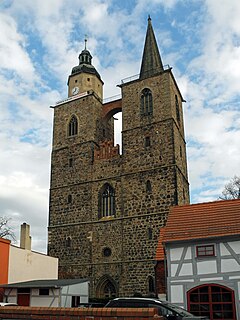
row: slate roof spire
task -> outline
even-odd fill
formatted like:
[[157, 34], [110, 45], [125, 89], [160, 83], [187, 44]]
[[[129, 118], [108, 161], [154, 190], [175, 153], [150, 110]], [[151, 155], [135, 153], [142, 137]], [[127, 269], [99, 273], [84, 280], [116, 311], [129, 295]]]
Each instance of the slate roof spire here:
[[150, 16], [149, 14], [148, 19], [148, 24], [144, 48], [140, 73], [140, 79], [146, 78], [154, 75], [164, 70], [156, 40], [153, 29]]

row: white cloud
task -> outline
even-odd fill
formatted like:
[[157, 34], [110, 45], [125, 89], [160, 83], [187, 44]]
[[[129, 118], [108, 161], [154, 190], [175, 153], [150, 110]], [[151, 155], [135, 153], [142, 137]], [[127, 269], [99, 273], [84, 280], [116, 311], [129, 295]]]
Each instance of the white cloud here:
[[0, 38], [0, 67], [4, 70], [9, 70], [16, 73], [22, 80], [29, 81], [34, 78], [34, 68], [32, 64], [28, 54], [25, 48], [25, 40], [23, 36], [17, 32], [17, 26], [15, 20], [11, 17], [7, 15], [0, 13], [0, 27], [1, 31]]

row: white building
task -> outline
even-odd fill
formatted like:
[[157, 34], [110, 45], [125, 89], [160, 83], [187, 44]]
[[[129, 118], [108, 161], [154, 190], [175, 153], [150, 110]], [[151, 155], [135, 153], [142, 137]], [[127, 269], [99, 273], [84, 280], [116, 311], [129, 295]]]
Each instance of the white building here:
[[240, 308], [239, 304], [240, 296], [240, 200], [230, 200], [172, 207], [164, 232], [163, 241], [167, 263], [167, 299], [172, 302], [187, 309], [196, 315], [205, 315], [212, 319], [240, 319]]
[[88, 303], [89, 291], [89, 281], [85, 279], [71, 279], [51, 280], [38, 280], [15, 283], [12, 283], [7, 285], [3, 285], [4, 291], [4, 301], [11, 303], [17, 303], [22, 306], [34, 306], [41, 307], [39, 306], [52, 307], [76, 307], [81, 304]]
[[53, 257], [31, 250], [30, 226], [24, 222], [21, 226], [20, 247], [11, 244], [10, 240], [2, 239], [0, 237], [0, 284], [6, 284], [18, 282], [31, 280], [50, 279], [58, 279], [58, 258]]

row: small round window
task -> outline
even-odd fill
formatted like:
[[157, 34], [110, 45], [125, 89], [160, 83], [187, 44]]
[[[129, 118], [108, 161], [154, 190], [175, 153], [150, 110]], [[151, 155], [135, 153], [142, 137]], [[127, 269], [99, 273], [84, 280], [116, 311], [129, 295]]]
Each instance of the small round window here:
[[111, 249], [107, 247], [103, 249], [103, 256], [107, 257], [111, 256]]

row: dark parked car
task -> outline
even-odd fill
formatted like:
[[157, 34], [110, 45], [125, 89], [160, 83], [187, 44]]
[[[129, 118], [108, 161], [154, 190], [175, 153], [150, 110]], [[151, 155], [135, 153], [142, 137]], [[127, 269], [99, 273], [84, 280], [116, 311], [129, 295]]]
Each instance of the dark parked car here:
[[77, 306], [80, 308], [101, 308], [105, 306], [105, 304], [103, 303], [97, 302], [99, 303], [94, 302], [90, 302], [88, 303], [81, 303]]
[[183, 319], [190, 320], [199, 320], [207, 319], [209, 318], [203, 317], [195, 316], [184, 309], [180, 307], [166, 301], [163, 301], [156, 298], [138, 298], [135, 297], [131, 298], [117, 298], [112, 300], [107, 303], [105, 307], [109, 307], [114, 308], [114, 307], [125, 308], [157, 308], [158, 310], [158, 315], [160, 315], [169, 320], [185, 320]]

